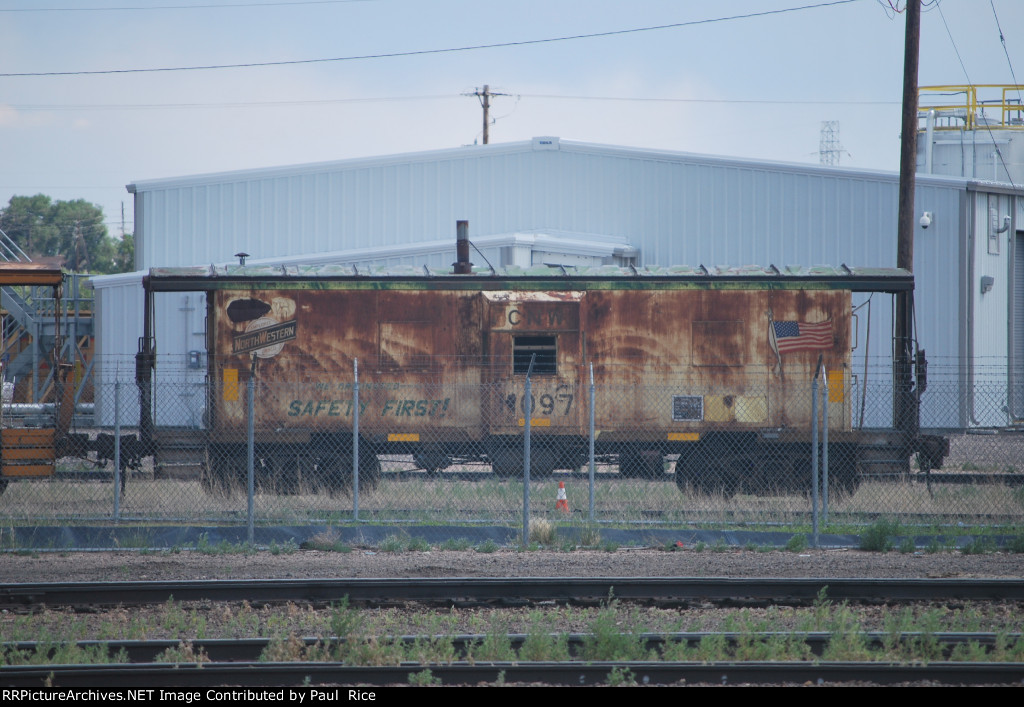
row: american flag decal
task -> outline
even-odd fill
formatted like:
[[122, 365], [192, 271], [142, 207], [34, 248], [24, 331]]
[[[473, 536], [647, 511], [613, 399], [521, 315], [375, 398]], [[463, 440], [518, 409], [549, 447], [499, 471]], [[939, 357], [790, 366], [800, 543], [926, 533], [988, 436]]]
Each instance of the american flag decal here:
[[782, 354], [803, 351], [814, 351], [832, 348], [833, 343], [832, 324], [831, 319], [823, 322], [812, 323], [792, 321], [772, 321], [772, 329], [774, 346], [778, 354]]

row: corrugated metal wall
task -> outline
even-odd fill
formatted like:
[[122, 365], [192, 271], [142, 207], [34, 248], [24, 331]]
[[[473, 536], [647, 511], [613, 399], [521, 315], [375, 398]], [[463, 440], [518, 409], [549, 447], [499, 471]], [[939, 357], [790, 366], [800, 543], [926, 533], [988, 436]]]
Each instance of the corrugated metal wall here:
[[433, 153], [136, 183], [141, 210], [136, 239], [144, 241], [139, 268], [227, 261], [241, 249], [260, 258], [452, 238], [456, 219], [469, 219], [472, 236], [541, 229], [624, 236], [641, 251], [640, 262], [664, 264], [833, 263], [840, 261], [861, 265], [892, 265], [895, 261], [896, 176], [892, 174], [789, 165], [558, 142], [555, 149], [536, 149], [532, 143], [471, 147]]

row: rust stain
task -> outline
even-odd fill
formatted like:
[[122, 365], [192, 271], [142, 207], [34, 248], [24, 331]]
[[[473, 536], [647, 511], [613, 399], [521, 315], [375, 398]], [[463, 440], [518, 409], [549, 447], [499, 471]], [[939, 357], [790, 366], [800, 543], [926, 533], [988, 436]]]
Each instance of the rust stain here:
[[[587, 365], [593, 363], [599, 381], [596, 412], [598, 428], [643, 433], [664, 441], [667, 434], [702, 430], [711, 420], [673, 420], [673, 397], [704, 396], [706, 414], [735, 429], [809, 424], [808, 392], [794, 381], [810, 381], [819, 351], [801, 351], [777, 356], [770, 335], [771, 321], [832, 322], [833, 342], [821, 352], [829, 371], [848, 371], [850, 351], [850, 292], [826, 290], [607, 290], [542, 292], [442, 290], [267, 290], [249, 289], [211, 293], [209, 300], [212, 379], [223, 382], [225, 370], [237, 370], [239, 396], [214, 395], [211, 405], [215, 425], [245, 429], [245, 387], [252, 365], [250, 354], [231, 355], [233, 340], [246, 325], [239, 311], [264, 319], [295, 321], [295, 338], [269, 348], [256, 360], [257, 416], [268, 428], [336, 431], [352, 423], [353, 360], [358, 359], [360, 374], [360, 429], [369, 435], [422, 434], [421, 439], [483, 438], [490, 434], [521, 434], [517, 421], [523, 418], [523, 373], [515, 367], [521, 351], [539, 351], [549, 359], [534, 379], [534, 417], [547, 420], [545, 433], [585, 434]], [[850, 399], [831, 395], [837, 415]]]

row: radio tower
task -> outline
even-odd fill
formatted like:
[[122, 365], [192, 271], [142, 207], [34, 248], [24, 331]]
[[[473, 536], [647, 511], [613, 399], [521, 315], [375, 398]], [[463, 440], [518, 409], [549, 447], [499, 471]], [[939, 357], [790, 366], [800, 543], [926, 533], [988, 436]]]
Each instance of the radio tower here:
[[820, 165], [837, 166], [840, 161], [840, 156], [843, 150], [839, 140], [839, 121], [822, 121], [819, 148]]

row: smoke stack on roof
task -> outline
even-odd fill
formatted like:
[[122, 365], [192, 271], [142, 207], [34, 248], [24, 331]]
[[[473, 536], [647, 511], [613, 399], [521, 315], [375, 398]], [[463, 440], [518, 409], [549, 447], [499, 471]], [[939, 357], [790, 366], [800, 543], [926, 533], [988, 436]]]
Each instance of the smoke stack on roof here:
[[453, 265], [455, 274], [472, 274], [472, 264], [469, 259], [468, 221], [462, 220], [457, 221], [457, 260]]

